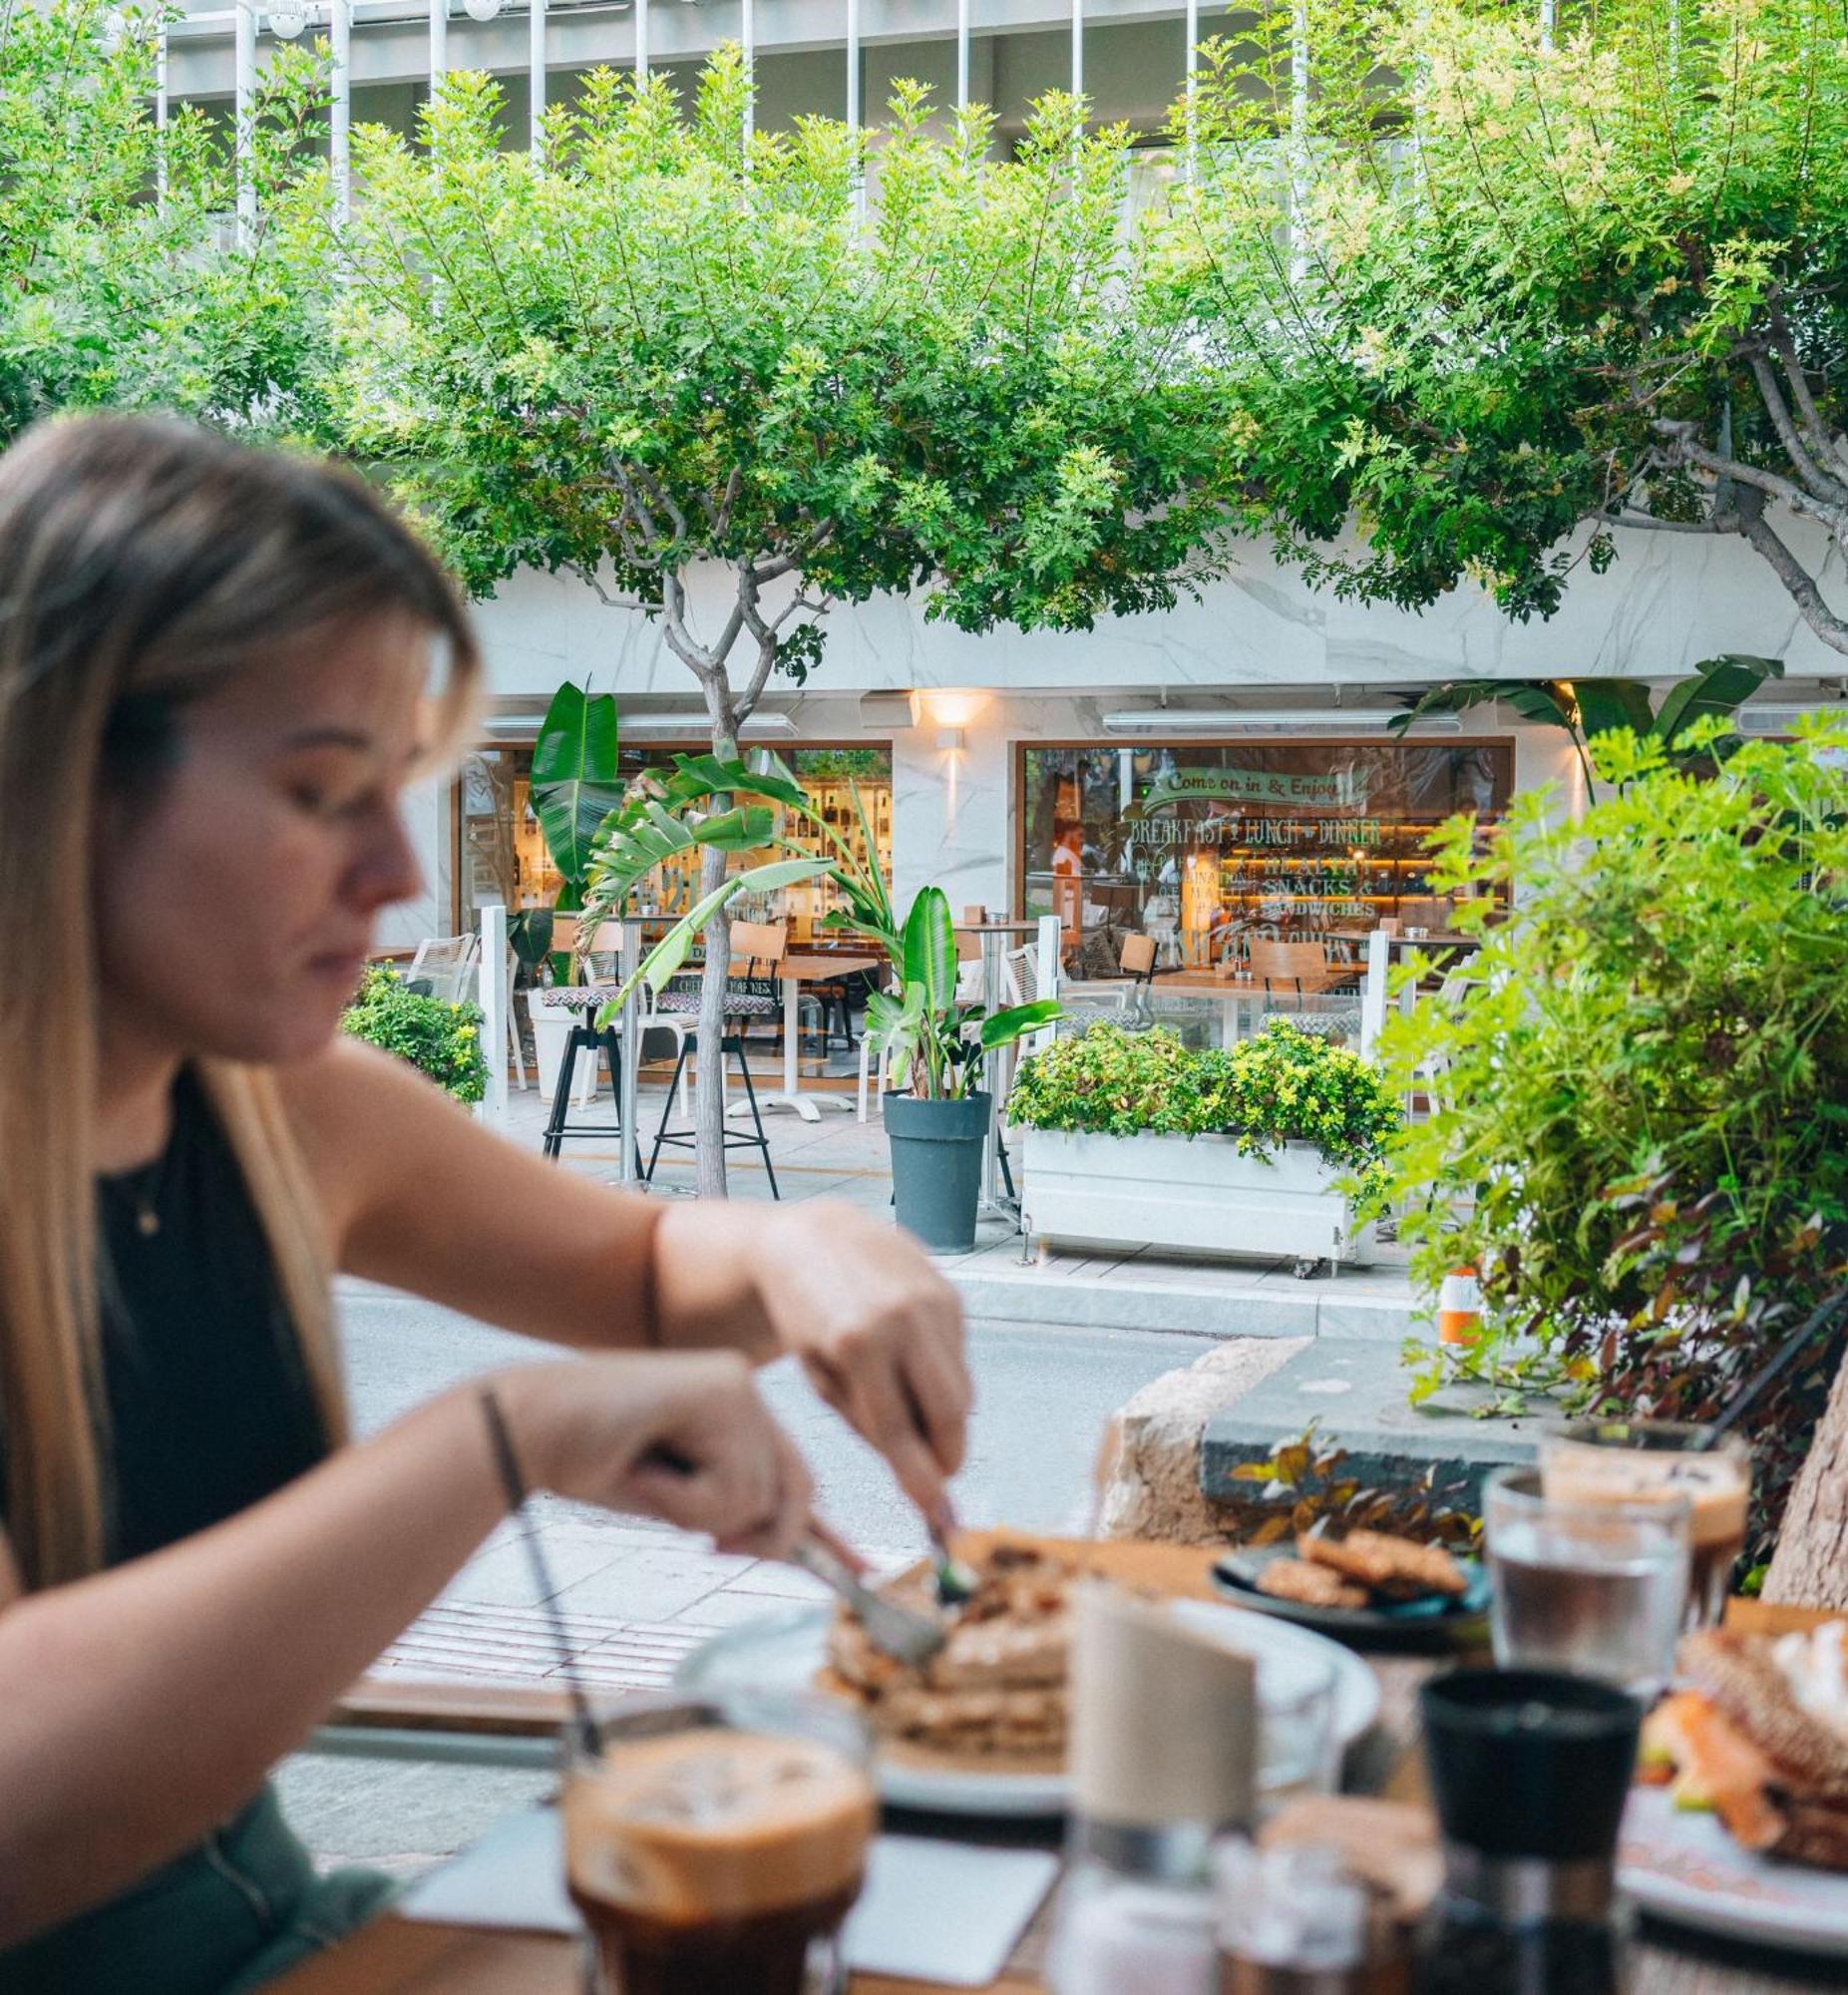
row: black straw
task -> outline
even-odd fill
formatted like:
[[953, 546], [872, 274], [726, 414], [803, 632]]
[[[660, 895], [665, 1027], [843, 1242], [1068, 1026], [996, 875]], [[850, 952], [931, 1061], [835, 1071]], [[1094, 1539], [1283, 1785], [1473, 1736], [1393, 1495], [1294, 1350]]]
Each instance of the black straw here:
[[1768, 1390], [1797, 1359], [1831, 1317], [1848, 1307], [1848, 1290], [1840, 1290], [1825, 1300], [1741, 1389], [1692, 1443], [1694, 1451], [1709, 1450], [1754, 1407]]
[[568, 1691], [573, 1722], [582, 1750], [592, 1757], [601, 1757], [600, 1739], [583, 1684], [575, 1669], [566, 1632], [555, 1601], [555, 1590], [528, 1502], [528, 1491], [510, 1431], [493, 1388], [484, 1388], [479, 1396], [509, 1508], [520, 1518], [523, 1539], [537, 1591], [550, 1624], [552, 1637]]

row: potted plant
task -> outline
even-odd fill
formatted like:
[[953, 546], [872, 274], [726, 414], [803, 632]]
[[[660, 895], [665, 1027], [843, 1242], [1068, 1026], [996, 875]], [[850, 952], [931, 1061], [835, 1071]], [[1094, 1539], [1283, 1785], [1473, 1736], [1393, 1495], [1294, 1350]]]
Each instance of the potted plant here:
[[[574, 914], [582, 907], [594, 836], [622, 802], [623, 788], [619, 777], [617, 708], [612, 694], [594, 695], [569, 681], [554, 692], [535, 742], [530, 799], [550, 856], [563, 883], [551, 911], [529, 911], [513, 918], [521, 925], [515, 946], [539, 968], [549, 961], [555, 984], [568, 985], [580, 980], [580, 953], [551, 950], [555, 914]], [[531, 993], [529, 1000], [542, 1099], [552, 1099], [566, 1043], [578, 1015], [542, 986]], [[595, 1088], [596, 1062], [587, 1060], [580, 1068], [585, 1097]]]
[[875, 1049], [890, 1053], [894, 1087], [884, 1098], [898, 1221], [927, 1246], [942, 1251], [964, 1251], [973, 1246], [983, 1151], [992, 1101], [982, 1086], [987, 1053], [1039, 1028], [1058, 1016], [1057, 1000], [1045, 999], [988, 1012], [980, 1005], [959, 1003], [953, 924], [947, 899], [939, 888], [925, 887], [915, 898], [902, 931], [888, 937], [888, 954], [898, 975], [898, 989], [869, 997], [868, 1031]]
[[1031, 1233], [1083, 1241], [1231, 1255], [1295, 1256], [1300, 1274], [1319, 1261], [1365, 1263], [1372, 1259], [1373, 1230], [1355, 1215], [1402, 1111], [1378, 1069], [1344, 1047], [1281, 1019], [1230, 1049], [1191, 1050], [1166, 1028], [1134, 1033], [1102, 1020], [1023, 1061], [1008, 1101], [1009, 1121], [1025, 1130], [1023, 1222]]

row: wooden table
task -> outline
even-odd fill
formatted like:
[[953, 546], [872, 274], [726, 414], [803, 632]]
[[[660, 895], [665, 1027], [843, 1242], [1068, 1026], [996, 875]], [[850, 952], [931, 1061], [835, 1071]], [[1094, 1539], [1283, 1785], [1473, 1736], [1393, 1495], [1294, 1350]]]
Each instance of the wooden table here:
[[[798, 1001], [801, 985], [879, 970], [884, 959], [872, 954], [841, 951], [790, 951], [775, 967], [782, 986], [784, 1034], [784, 1084], [781, 1090], [758, 1095], [759, 1106], [785, 1105], [808, 1122], [820, 1121], [819, 1102], [826, 1100], [850, 1113], [853, 1105], [845, 1096], [829, 1096], [802, 1092], [798, 1067]], [[727, 1113], [747, 1113], [749, 1104], [739, 1100], [728, 1105]]]
[[[349, 1940], [277, 1984], [277, 1995], [581, 1995], [576, 1942], [554, 1935], [523, 1935], [429, 1924], [386, 1913]], [[1646, 1925], [1634, 1950], [1629, 1995], [1793, 1995], [1799, 1990], [1842, 1987], [1848, 1978], [1842, 1961], [1813, 1961], [1653, 1925]], [[1217, 1599], [1209, 1577], [1211, 1551], [1131, 1542], [1093, 1543], [1047, 1540], [1091, 1568], [1156, 1593]], [[1427, 1658], [1379, 1656], [1369, 1658], [1382, 1682], [1382, 1725], [1390, 1774], [1384, 1790], [1398, 1798], [1423, 1800], [1421, 1767], [1409, 1737], [1417, 1687], [1434, 1666]], [[479, 1706], [494, 1724], [509, 1724], [523, 1699], [530, 1723], [554, 1725], [562, 1712], [555, 1694], [487, 1692], [445, 1686], [431, 1721], [455, 1723], [458, 1714]], [[1050, 1908], [1047, 1904], [1024, 1935], [1007, 1970], [984, 1995], [1044, 1995], [1039, 1975]], [[417, 1690], [395, 1684], [358, 1694], [339, 1715], [360, 1721], [402, 1726]], [[1730, 1623], [1770, 1633], [1836, 1617], [1735, 1601]], [[857, 1975], [850, 1995], [927, 1995], [927, 1985], [877, 1975]], [[990, 1824], [995, 1840], [1048, 1841], [1045, 1826]], [[986, 1534], [970, 1534], [977, 1548]]]

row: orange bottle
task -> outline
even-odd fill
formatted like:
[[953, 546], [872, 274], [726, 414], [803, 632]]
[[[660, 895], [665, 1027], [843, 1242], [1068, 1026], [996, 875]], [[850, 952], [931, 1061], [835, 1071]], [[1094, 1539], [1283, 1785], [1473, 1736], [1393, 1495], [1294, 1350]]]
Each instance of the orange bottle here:
[[1442, 1281], [1436, 1320], [1439, 1343], [1452, 1346], [1468, 1346], [1477, 1343], [1481, 1333], [1481, 1306], [1478, 1269], [1472, 1265], [1452, 1270]]

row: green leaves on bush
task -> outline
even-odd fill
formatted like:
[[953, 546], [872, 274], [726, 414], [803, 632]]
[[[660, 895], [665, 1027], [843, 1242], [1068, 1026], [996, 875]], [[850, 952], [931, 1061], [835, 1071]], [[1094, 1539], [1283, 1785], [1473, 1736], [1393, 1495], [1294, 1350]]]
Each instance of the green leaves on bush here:
[[1168, 1029], [1132, 1033], [1103, 1020], [1023, 1061], [1009, 1098], [1008, 1118], [1024, 1127], [1119, 1136], [1147, 1133], [1189, 1136], [1217, 1133], [1235, 1136], [1242, 1154], [1266, 1158], [1287, 1140], [1312, 1143], [1326, 1161], [1366, 1171], [1375, 1164], [1402, 1119], [1397, 1101], [1376, 1068], [1355, 1053], [1277, 1018], [1265, 1030], [1229, 1049], [1190, 1050]]
[[[1387, 1165], [1414, 1274], [1433, 1289], [1451, 1267], [1479, 1267], [1488, 1336], [1447, 1364], [1507, 1383], [1562, 1385], [1640, 1415], [1709, 1418], [1790, 1326], [1841, 1279], [1848, 1246], [1848, 789], [1839, 765], [1848, 730], [1815, 728], [1793, 744], [1746, 740], [1700, 774], [1671, 765], [1665, 745], [1618, 731], [1596, 737], [1601, 774], [1618, 787], [1576, 824], [1550, 822], [1547, 793], [1519, 798], [1501, 837], [1478, 853], [1468, 824], [1446, 827], [1432, 891], [1519, 889], [1511, 921], [1487, 929], [1465, 982], [1387, 1020], [1381, 1051], [1396, 1086], [1428, 1093], [1432, 1112], [1395, 1141]], [[1781, 1386], [1753, 1422], [1765, 1530], [1807, 1441], [1830, 1372], [1826, 1351]], [[1704, 721], [1687, 738], [1712, 740], [1716, 723]]]
[[368, 970], [357, 998], [341, 1017], [343, 1031], [407, 1060], [461, 1102], [478, 1103], [485, 1095], [488, 1071], [481, 1041], [482, 1011], [474, 1002], [450, 1002], [410, 991], [390, 966], [376, 966]]

